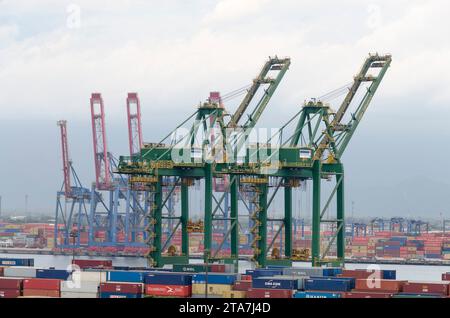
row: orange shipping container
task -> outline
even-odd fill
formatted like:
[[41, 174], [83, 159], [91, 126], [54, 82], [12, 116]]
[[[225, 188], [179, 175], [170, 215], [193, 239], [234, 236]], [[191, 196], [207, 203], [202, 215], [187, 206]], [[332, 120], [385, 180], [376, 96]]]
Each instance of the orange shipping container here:
[[377, 280], [370, 279], [356, 279], [355, 290], [359, 291], [380, 292], [398, 292], [402, 291], [403, 285], [407, 282], [403, 281], [376, 279]]

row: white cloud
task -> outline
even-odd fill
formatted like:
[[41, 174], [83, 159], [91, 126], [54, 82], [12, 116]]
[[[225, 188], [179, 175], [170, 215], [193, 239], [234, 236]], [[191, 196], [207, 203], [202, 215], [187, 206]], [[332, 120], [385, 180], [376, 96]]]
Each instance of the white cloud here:
[[207, 23], [227, 22], [231, 22], [240, 18], [245, 17], [258, 12], [267, 4], [274, 1], [270, 0], [220, 0], [216, 5], [213, 11], [205, 16], [203, 22], [209, 24]]

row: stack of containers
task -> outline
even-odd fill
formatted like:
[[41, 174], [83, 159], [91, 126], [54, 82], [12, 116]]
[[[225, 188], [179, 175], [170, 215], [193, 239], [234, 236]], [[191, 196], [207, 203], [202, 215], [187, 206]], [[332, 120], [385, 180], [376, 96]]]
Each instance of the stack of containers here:
[[144, 279], [145, 287], [145, 295], [155, 297], [192, 297], [192, 274], [180, 273], [157, 272], [153, 272], [145, 275]]
[[444, 241], [442, 245], [442, 258], [445, 260], [450, 260], [450, 241]]
[[[225, 295], [229, 295], [235, 282], [237, 278], [237, 274], [211, 273], [197, 273], [192, 276], [192, 296], [205, 296], [205, 288], [207, 287], [208, 296], [217, 297], [222, 297]], [[206, 287], [206, 282], [208, 283]]]
[[100, 298], [142, 298], [143, 288], [143, 284], [139, 283], [129, 283], [111, 282], [106, 283], [100, 283]]
[[[251, 284], [251, 288], [247, 289], [246, 296], [249, 298], [292, 298], [293, 293], [293, 289], [284, 289], [283, 286], [289, 286], [295, 284], [292, 281], [288, 282], [273, 281], [275, 276], [281, 277], [287, 268], [268, 268], [264, 269], [247, 270], [246, 275], [251, 275], [252, 279]], [[298, 275], [292, 274], [289, 276], [296, 276]], [[272, 278], [272, 283], [269, 282]], [[270, 286], [270, 288], [266, 288]]]
[[0, 298], [16, 298], [20, 296], [21, 296], [23, 281], [22, 279], [6, 278], [0, 278]]
[[23, 279], [23, 297], [45, 297], [60, 298], [60, 280], [56, 279], [49, 279], [33, 278], [28, 279]]
[[106, 272], [86, 271], [80, 272], [73, 272], [71, 281], [61, 281], [60, 287], [61, 291], [61, 298], [97, 298], [98, 294], [98, 288], [101, 283], [106, 281]]
[[442, 242], [441, 238], [428, 238], [425, 242], [425, 249], [424, 247], [425, 254], [425, 258], [432, 259], [440, 259], [442, 256]]

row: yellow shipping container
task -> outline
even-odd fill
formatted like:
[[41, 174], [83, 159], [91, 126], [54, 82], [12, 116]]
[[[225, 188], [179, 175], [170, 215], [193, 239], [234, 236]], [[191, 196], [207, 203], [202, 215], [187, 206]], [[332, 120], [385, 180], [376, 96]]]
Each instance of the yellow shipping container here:
[[226, 298], [246, 298], [246, 291], [227, 291], [223, 293], [223, 297]]
[[[231, 292], [232, 290], [232, 285], [216, 284], [208, 284], [208, 294], [221, 296], [226, 292]], [[192, 284], [192, 294], [197, 295], [204, 295], [205, 293], [205, 284]]]

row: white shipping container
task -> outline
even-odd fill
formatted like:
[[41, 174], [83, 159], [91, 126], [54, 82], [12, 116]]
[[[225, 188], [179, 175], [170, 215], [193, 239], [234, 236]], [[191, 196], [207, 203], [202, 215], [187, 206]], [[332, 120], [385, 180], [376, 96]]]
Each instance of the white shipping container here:
[[80, 271], [82, 272], [75, 272], [71, 275], [75, 278], [73, 278], [73, 280], [77, 279], [75, 277], [79, 277], [81, 281], [90, 282], [96, 282], [98, 283], [107, 281], [106, 274], [107, 276], [107, 272], [94, 272], [88, 271], [90, 272], [84, 271]]
[[81, 281], [79, 286], [73, 281], [61, 281], [61, 282], [60, 286], [61, 292], [78, 293], [96, 293], [98, 292], [99, 282]]
[[4, 276], [6, 277], [10, 277], [29, 278], [35, 278], [36, 276], [36, 268], [28, 267], [5, 267], [4, 270]]
[[61, 292], [61, 298], [98, 298], [98, 294], [96, 293], [77, 292]]

